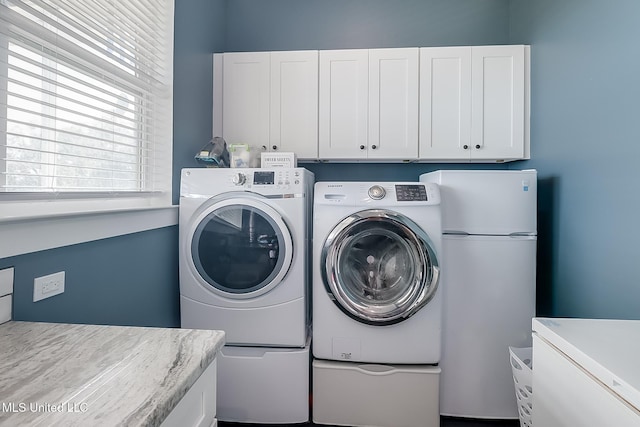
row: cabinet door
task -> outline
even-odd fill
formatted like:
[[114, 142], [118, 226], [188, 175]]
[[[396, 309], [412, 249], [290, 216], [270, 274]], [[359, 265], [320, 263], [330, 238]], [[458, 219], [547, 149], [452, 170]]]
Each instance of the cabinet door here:
[[569, 427], [640, 426], [640, 412], [565, 355], [534, 333], [533, 338], [533, 401], [532, 424], [537, 426]]
[[445, 47], [443, 48], [420, 48], [420, 148], [419, 158], [424, 159], [434, 160], [459, 159], [469, 159], [470, 153], [471, 123], [471, 47]]
[[365, 158], [367, 145], [368, 89], [368, 50], [336, 50], [320, 51], [319, 56], [319, 156], [323, 159], [352, 159]]
[[313, 159], [318, 158], [318, 51], [284, 51], [282, 52], [271, 52], [271, 58], [270, 143], [268, 149], [272, 151], [288, 151], [295, 152], [298, 158]]
[[525, 73], [525, 49], [521, 44], [512, 46], [484, 46], [472, 48], [472, 119], [471, 156], [472, 160], [509, 159], [524, 158]]
[[418, 155], [418, 48], [403, 48], [401, 49], [377, 49], [369, 50], [369, 125], [367, 155], [368, 159], [416, 159]]
[[217, 397], [216, 398], [217, 382], [217, 360], [214, 360], [205, 370], [167, 416], [164, 421], [160, 424], [160, 427], [212, 427], [216, 425]]
[[259, 52], [257, 53], [225, 53], [223, 68], [223, 136], [228, 144], [240, 143], [260, 147], [269, 143], [270, 71], [270, 52]]

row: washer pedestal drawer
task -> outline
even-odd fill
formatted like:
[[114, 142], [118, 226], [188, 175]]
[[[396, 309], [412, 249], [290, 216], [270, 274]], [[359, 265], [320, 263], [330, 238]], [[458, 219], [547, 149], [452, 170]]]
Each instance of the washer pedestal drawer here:
[[313, 401], [312, 406], [313, 422], [317, 424], [382, 427], [440, 427], [439, 405], [439, 386], [440, 368], [432, 365], [392, 365], [368, 364], [314, 360], [312, 364], [313, 380]]

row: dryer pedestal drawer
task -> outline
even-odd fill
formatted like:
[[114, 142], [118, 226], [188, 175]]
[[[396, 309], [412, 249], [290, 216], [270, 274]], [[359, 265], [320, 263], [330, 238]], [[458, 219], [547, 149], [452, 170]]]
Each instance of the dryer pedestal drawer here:
[[439, 407], [439, 385], [440, 367], [428, 365], [390, 365], [366, 364], [313, 360], [313, 422], [317, 424], [383, 427], [440, 427]]
[[270, 424], [286, 424], [303, 423], [309, 421], [309, 385], [310, 341], [303, 348], [234, 347], [225, 346], [218, 355], [219, 364], [218, 375], [217, 416], [220, 421], [243, 423]]

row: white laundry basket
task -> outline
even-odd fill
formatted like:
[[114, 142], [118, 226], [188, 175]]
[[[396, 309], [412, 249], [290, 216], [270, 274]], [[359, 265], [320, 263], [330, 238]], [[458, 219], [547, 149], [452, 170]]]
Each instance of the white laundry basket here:
[[510, 358], [518, 407], [519, 418], [521, 427], [533, 427], [532, 418], [532, 396], [533, 392], [532, 385], [532, 371], [533, 367], [532, 354], [532, 347], [520, 348], [509, 347]]

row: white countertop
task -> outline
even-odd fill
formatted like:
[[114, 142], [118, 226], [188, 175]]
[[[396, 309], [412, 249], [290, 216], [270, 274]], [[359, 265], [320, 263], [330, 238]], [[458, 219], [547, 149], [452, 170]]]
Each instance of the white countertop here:
[[[532, 323], [533, 332], [563, 353], [590, 374], [637, 409], [640, 409], [640, 320], [575, 319], [561, 318], [535, 318]], [[535, 373], [535, 359], [533, 363]]]
[[212, 361], [224, 343], [224, 331], [205, 330], [16, 322], [8, 322], [0, 326], [0, 425], [85, 426], [157, 426], [162, 422]]

